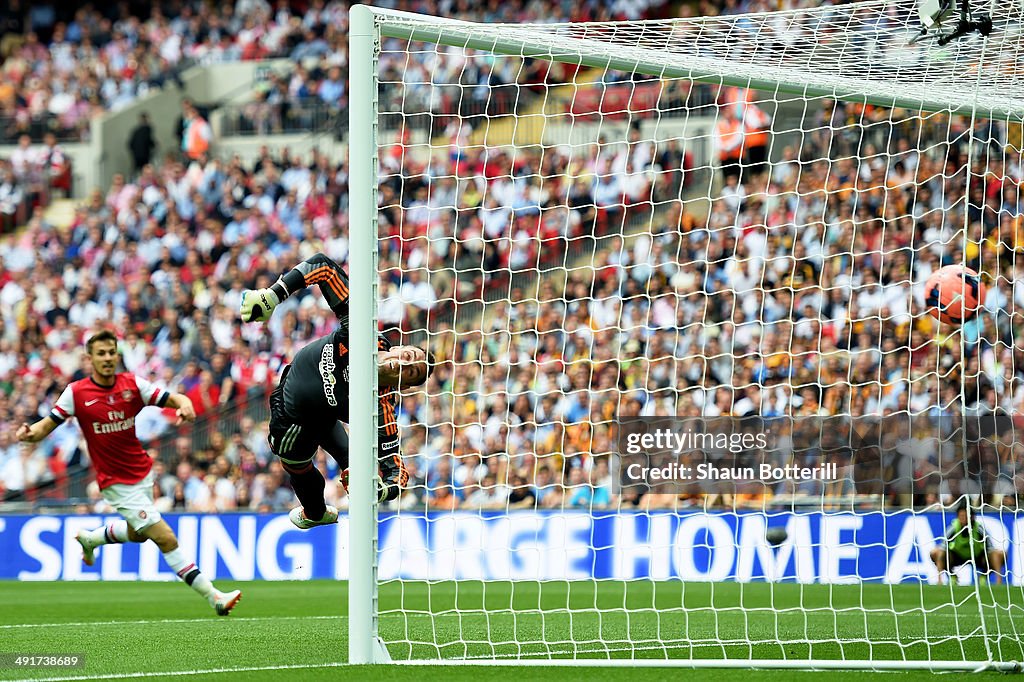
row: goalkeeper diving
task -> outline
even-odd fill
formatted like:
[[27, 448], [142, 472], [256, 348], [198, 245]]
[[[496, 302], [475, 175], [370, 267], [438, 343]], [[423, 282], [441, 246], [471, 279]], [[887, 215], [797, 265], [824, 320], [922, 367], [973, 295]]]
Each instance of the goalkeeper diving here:
[[[291, 295], [316, 283], [340, 324], [338, 329], [299, 350], [282, 372], [277, 386], [270, 395], [270, 424], [268, 440], [272, 450], [280, 459], [302, 506], [290, 511], [289, 518], [300, 529], [335, 523], [338, 517], [337, 509], [326, 504], [324, 497], [325, 479], [313, 462], [319, 446], [333, 457], [343, 471], [342, 482], [347, 485], [347, 471], [349, 460], [349, 440], [344, 424], [349, 422], [349, 366], [348, 337], [349, 293], [348, 278], [340, 266], [327, 256], [318, 253], [290, 270], [269, 288], [243, 292], [240, 310], [243, 322], [266, 322], [277, 306]], [[402, 460], [396, 414], [397, 388], [423, 384], [431, 372], [431, 359], [423, 349], [413, 346], [393, 346], [382, 336], [378, 334], [378, 501], [394, 500], [409, 479]]]

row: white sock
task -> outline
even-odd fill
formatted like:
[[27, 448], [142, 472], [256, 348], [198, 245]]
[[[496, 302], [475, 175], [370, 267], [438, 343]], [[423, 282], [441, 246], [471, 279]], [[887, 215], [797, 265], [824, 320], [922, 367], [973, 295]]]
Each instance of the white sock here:
[[193, 589], [212, 603], [217, 591], [212, 582], [201, 573], [194, 563], [184, 559], [179, 548], [168, 552], [164, 552], [163, 555], [169, 566], [175, 571], [179, 578], [183, 580]]
[[119, 520], [93, 530], [81, 533], [84, 538], [95, 547], [106, 544], [122, 543], [129, 542], [127, 521]]

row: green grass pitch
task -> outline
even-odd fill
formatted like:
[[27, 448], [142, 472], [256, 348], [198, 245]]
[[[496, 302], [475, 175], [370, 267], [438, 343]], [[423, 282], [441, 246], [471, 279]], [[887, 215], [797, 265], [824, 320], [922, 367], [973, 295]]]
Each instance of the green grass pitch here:
[[[983, 588], [981, 608], [972, 587], [853, 585], [691, 584], [639, 582], [585, 583], [493, 583], [386, 583], [381, 586], [381, 633], [396, 658], [412, 656], [479, 657], [520, 655], [527, 658], [589, 656], [627, 657], [627, 648], [647, 658], [795, 657], [834, 658], [985, 658], [984, 642], [977, 634], [984, 616], [987, 631], [1003, 635], [994, 643], [1002, 660], [1021, 660], [1024, 602], [1020, 588]], [[524, 680], [664, 680], [669, 673], [659, 668], [530, 667], [519, 670], [455, 666], [387, 666], [341, 669], [347, 655], [346, 584], [332, 581], [220, 583], [222, 588], [242, 587], [245, 598], [230, 617], [219, 618], [181, 583], [0, 583], [0, 652], [86, 655], [85, 668], [32, 670], [0, 668], [0, 679], [73, 680], [116, 678], [226, 680], [339, 680], [474, 680], [512, 674]], [[804, 674], [790, 671], [701, 670], [698, 679], [794, 679]], [[834, 680], [925, 678], [927, 672], [884, 673], [829, 673]], [[834, 643], [773, 645], [777, 639], [837, 639]], [[437, 648], [413, 642], [438, 642]]]

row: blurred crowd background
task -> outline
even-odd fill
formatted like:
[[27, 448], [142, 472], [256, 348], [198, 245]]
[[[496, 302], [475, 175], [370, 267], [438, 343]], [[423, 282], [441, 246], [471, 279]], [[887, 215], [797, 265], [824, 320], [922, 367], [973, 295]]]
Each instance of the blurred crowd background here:
[[[401, 392], [399, 416], [410, 487], [395, 504], [404, 508], [602, 508], [740, 504], [934, 504], [968, 493], [1011, 506], [1021, 492], [1024, 446], [1005, 433], [990, 439], [976, 466], [956, 469], [941, 448], [903, 448], [886, 477], [908, 482], [896, 492], [859, 497], [854, 478], [707, 495], [623, 486], [615, 451], [615, 420], [633, 416], [808, 418], [835, 415], [925, 415], [906, 440], [934, 438], [928, 428], [953, 415], [1019, 414], [1024, 384], [1019, 250], [1024, 248], [1020, 131], [1008, 125], [813, 99], [795, 114], [758, 92], [670, 83], [654, 107], [632, 116], [628, 134], [581, 147], [534, 146], [513, 150], [483, 147], [473, 133], [580, 74], [534, 61], [430, 49], [412, 51], [389, 43], [381, 56], [380, 324], [392, 340], [429, 345], [439, 362], [425, 388]], [[119, 330], [125, 369], [190, 396], [200, 417], [196, 425], [178, 429], [163, 411], [148, 408], [136, 420], [139, 435], [157, 462], [156, 496], [166, 511], [285, 510], [296, 504], [283, 471], [266, 444], [266, 395], [294, 351], [335, 327], [335, 319], [315, 290], [290, 298], [266, 325], [242, 325], [236, 317], [242, 290], [267, 286], [296, 263], [320, 251], [344, 264], [348, 258], [348, 163], [318, 150], [303, 154], [272, 144], [275, 132], [309, 125], [323, 108], [342, 119], [347, 105], [347, 2], [250, 0], [85, 6], [68, 16], [50, 4], [10, 2], [0, 13], [0, 137], [18, 144], [0, 163], [0, 478], [0, 500], [104, 510], [76, 425], [68, 424], [32, 449], [13, 442], [16, 425], [45, 416], [67, 382], [83, 377], [82, 341], [100, 326]], [[187, 102], [179, 113], [182, 148], [155, 159], [138, 128], [131, 135], [135, 168], [76, 201], [69, 226], [50, 223], [46, 205], [72, 191], [61, 143], [87, 135], [89, 118], [122, 107], [151, 88], [172, 87], [186, 65], [287, 56], [293, 66], [261, 83], [234, 122], [269, 141], [251, 161], [212, 140], [200, 105]], [[488, 22], [619, 20], [736, 13], [821, 4], [762, 0], [689, 3], [630, 0], [497, 2], [414, 0], [384, 4], [407, 10]], [[982, 312], [957, 331], [925, 315], [923, 283], [936, 267], [964, 262], [982, 273], [990, 291]], [[708, 117], [712, 163], [696, 164], [691, 143], [643, 135], [642, 119], [693, 114]], [[320, 453], [330, 503], [346, 506], [335, 462]], [[444, 144], [426, 156], [408, 152], [411, 134], [421, 131]], [[778, 455], [789, 464], [822, 460], [820, 445]], [[940, 490], [915, 485], [938, 471], [947, 481]], [[605, 73], [592, 80], [612, 87], [624, 74]], [[833, 457], [848, 468], [850, 452]]]

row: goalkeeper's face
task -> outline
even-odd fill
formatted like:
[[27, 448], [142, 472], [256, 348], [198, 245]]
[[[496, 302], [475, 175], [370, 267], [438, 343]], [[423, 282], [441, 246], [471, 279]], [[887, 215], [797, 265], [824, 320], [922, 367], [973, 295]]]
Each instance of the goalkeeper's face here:
[[415, 386], [423, 384], [426, 380], [429, 373], [427, 355], [421, 348], [414, 346], [398, 346], [379, 354], [378, 380], [381, 385], [390, 386]]

